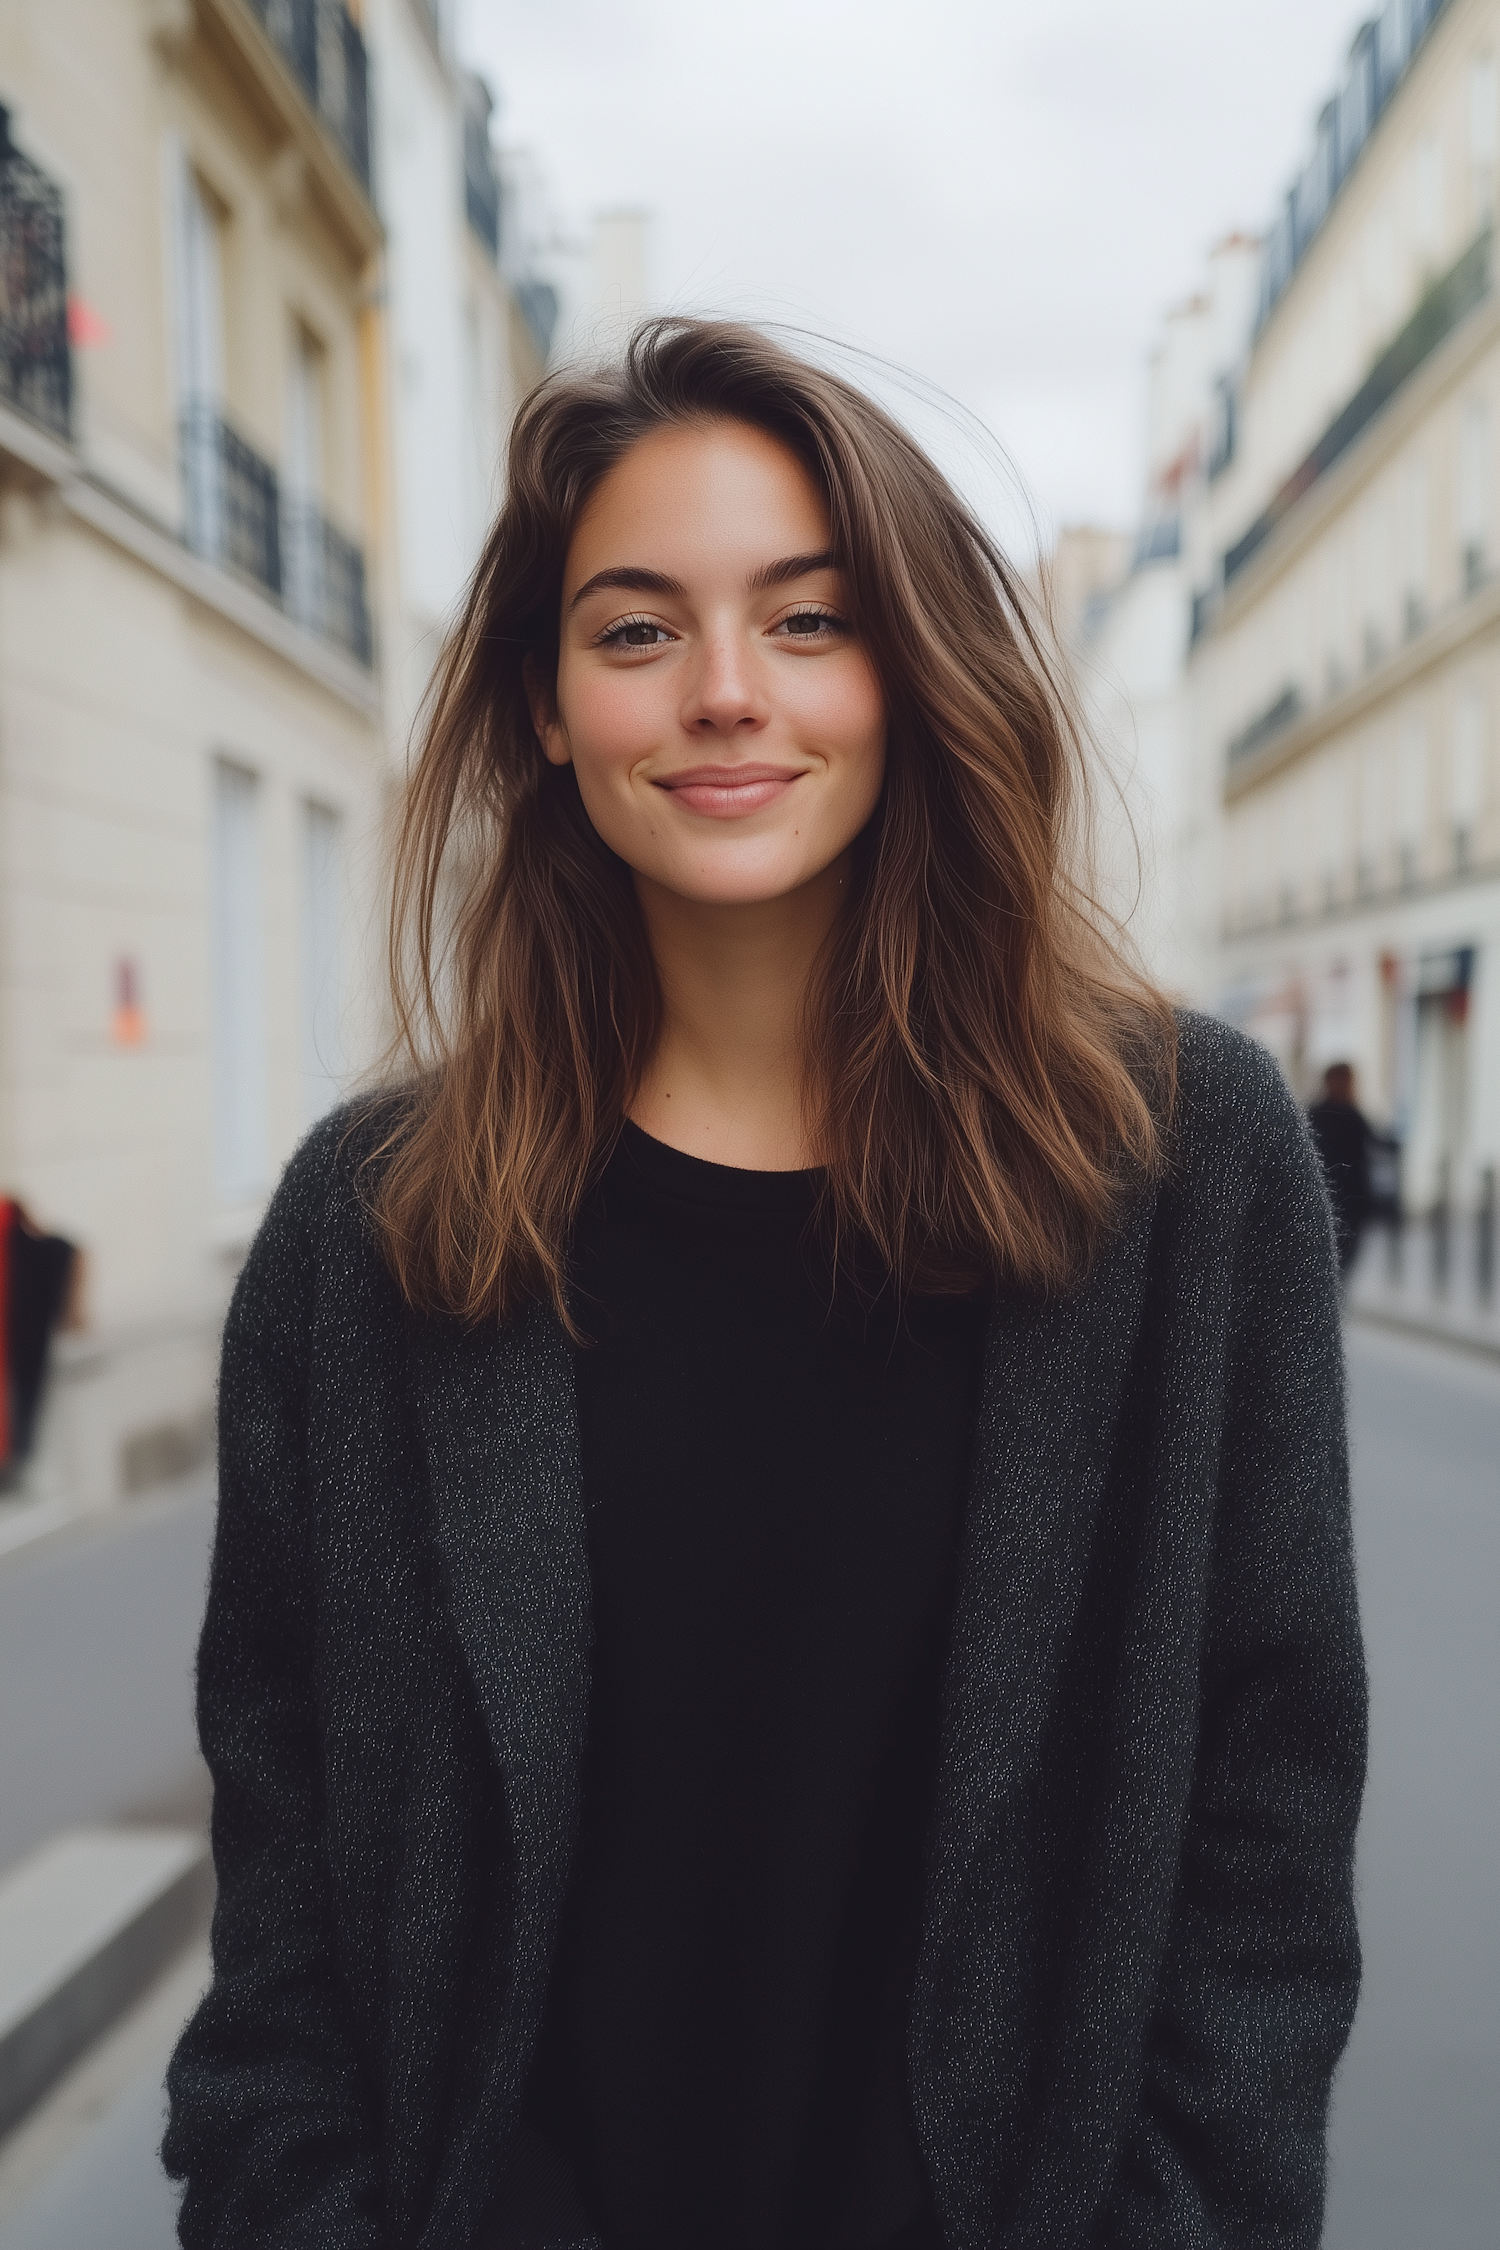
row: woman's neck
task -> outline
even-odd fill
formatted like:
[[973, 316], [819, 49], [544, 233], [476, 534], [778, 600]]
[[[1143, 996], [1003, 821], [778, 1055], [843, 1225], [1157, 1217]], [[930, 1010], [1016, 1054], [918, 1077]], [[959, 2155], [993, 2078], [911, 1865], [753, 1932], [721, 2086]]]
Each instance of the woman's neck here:
[[630, 1114], [640, 1128], [672, 1147], [707, 1160], [743, 1169], [794, 1171], [815, 1161], [808, 1142], [800, 1036], [802, 1003], [811, 971], [847, 893], [847, 854], [805, 887], [785, 897], [741, 906], [692, 901], [638, 878], [637, 888], [663, 996], [663, 1028]]

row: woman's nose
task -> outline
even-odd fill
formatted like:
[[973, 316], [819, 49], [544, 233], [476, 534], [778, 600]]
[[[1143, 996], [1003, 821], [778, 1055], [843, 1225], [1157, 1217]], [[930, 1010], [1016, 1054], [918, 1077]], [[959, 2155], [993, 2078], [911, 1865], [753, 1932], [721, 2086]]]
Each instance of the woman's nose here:
[[725, 633], [705, 642], [693, 673], [682, 723], [694, 732], [721, 734], [758, 730], [768, 722], [769, 708], [757, 665], [739, 636]]

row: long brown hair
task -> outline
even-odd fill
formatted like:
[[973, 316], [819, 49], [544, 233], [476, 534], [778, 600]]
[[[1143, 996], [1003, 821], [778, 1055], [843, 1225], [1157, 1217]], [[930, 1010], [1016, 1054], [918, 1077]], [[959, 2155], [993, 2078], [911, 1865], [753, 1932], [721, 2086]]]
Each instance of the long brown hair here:
[[582, 509], [609, 469], [648, 431], [674, 422], [734, 419], [774, 435], [803, 463], [823, 495], [857, 630], [882, 683], [889, 721], [882, 801], [859, 844], [852, 895], [804, 998], [806, 1103], [831, 1230], [904, 1288], [967, 1285], [983, 1273], [1056, 1292], [1084, 1270], [1133, 1182], [1157, 1168], [1175, 1055], [1171, 1013], [1093, 908], [1075, 866], [1082, 771], [1080, 733], [1021, 584], [992, 540], [912, 438], [856, 387], [743, 325], [668, 317], [640, 326], [617, 367], [548, 376], [521, 407], [510, 439], [506, 496], [436, 677], [398, 832], [390, 964], [404, 1087], [372, 1177], [372, 1209], [386, 1259], [410, 1302], [475, 1320], [505, 1316], [540, 1293], [564, 1313], [568, 1245], [582, 1195], [616, 1140], [659, 1032], [660, 992], [629, 870], [593, 831], [571, 769], [547, 763], [533, 728], [523, 667], [555, 676], [564, 561]]

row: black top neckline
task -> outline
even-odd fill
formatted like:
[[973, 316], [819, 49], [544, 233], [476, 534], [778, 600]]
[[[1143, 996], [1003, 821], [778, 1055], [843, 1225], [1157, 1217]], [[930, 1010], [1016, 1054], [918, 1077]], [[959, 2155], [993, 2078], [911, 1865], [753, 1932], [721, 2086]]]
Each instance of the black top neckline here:
[[627, 1118], [616, 1152], [640, 1185], [656, 1195], [701, 1209], [735, 1210], [810, 1214], [822, 1189], [825, 1173], [821, 1168], [780, 1171], [760, 1171], [720, 1164], [683, 1152], [655, 1138]]

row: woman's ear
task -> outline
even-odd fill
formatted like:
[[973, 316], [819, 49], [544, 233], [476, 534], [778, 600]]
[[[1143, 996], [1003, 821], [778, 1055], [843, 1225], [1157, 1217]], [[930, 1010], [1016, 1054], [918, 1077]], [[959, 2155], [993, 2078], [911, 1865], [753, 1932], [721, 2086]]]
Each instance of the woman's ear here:
[[528, 654], [523, 661], [523, 683], [535, 732], [547, 760], [556, 765], [571, 764], [571, 753], [557, 710], [555, 689], [542, 678], [533, 656]]

